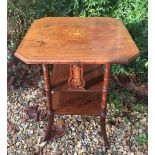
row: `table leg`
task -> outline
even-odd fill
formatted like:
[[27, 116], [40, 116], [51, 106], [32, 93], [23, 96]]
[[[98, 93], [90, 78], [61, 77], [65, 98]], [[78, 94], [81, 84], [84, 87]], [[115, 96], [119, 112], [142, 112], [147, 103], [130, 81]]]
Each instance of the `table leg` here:
[[52, 140], [56, 138], [58, 138], [64, 135], [64, 129], [61, 122], [62, 122], [62, 121], [58, 123], [58, 122], [57, 120], [56, 125], [53, 125], [54, 119], [54, 113], [52, 101], [51, 87], [50, 82], [50, 77], [48, 67], [49, 66], [44, 64], [42, 65], [43, 69], [44, 79], [44, 84], [46, 95], [47, 102], [48, 114], [47, 112], [48, 118], [48, 124], [46, 129], [45, 130], [45, 134], [44, 141], [47, 141]]
[[102, 135], [104, 139], [104, 142], [106, 150], [108, 150], [110, 148], [106, 132], [106, 100], [108, 92], [108, 86], [110, 75], [110, 66], [111, 66], [110, 64], [106, 64], [105, 66], [104, 77], [103, 88], [102, 103], [101, 110], [100, 119], [101, 129]]
[[52, 98], [50, 84], [50, 79], [49, 74], [48, 65], [44, 64], [42, 65], [43, 69], [44, 79], [44, 84], [46, 95], [47, 102], [48, 112], [48, 123], [47, 128], [45, 132], [45, 136], [44, 139], [45, 141], [50, 139], [52, 135], [52, 131], [54, 119], [54, 115], [52, 103]]

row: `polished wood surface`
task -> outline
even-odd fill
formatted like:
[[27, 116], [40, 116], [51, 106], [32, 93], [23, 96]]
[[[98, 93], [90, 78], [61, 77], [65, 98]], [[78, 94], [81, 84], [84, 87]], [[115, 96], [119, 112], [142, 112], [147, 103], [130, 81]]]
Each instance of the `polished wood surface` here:
[[[99, 115], [100, 117], [101, 130], [104, 140], [105, 148], [109, 150], [109, 144], [106, 132], [106, 103], [108, 92], [108, 87], [110, 76], [110, 70], [111, 64], [118, 63], [128, 63], [139, 55], [139, 51], [127, 30], [121, 21], [119, 20], [108, 17], [47, 17], [34, 21], [32, 24], [26, 35], [15, 53], [16, 57], [29, 64], [42, 64], [43, 68], [44, 80], [47, 103], [48, 115], [48, 122], [45, 134], [45, 140], [49, 140], [61, 136], [65, 133], [53, 130], [54, 114], [85, 115]], [[52, 72], [48, 68], [48, 64], [54, 64]], [[105, 69], [103, 70], [101, 63], [105, 65]]]
[[85, 85], [83, 89], [79, 88], [70, 87], [68, 83], [68, 79], [70, 79], [70, 65], [62, 65], [58, 64], [53, 66], [53, 69], [51, 73], [51, 86], [52, 100], [54, 112], [55, 114], [59, 114], [80, 115], [100, 115], [101, 113], [102, 98], [103, 86], [103, 67], [100, 65], [83, 65], [83, 80], [85, 81]]
[[68, 82], [69, 88], [83, 88], [85, 86], [85, 82], [83, 76], [83, 64], [73, 64], [75, 65], [70, 64], [70, 76]]
[[43, 68], [44, 82], [44, 86], [46, 94], [46, 97], [48, 110], [47, 114], [48, 118], [48, 122], [47, 126], [45, 130], [46, 131], [45, 134], [44, 139], [45, 141], [51, 139], [53, 134], [53, 129], [52, 131], [54, 119], [54, 114], [52, 100], [51, 88], [50, 81], [50, 77], [48, 65], [43, 64], [42, 66]]
[[117, 63], [127, 63], [139, 55], [139, 51], [130, 35], [122, 22], [119, 20], [108, 17], [47, 17], [37, 20], [35, 20], [32, 24], [26, 35], [15, 53], [16, 56], [25, 62], [29, 64], [62, 64], [75, 63], [94, 64]]
[[87, 92], [74, 91], [70, 92], [54, 92], [53, 95], [53, 106], [54, 112], [55, 114], [66, 115], [100, 115], [101, 111], [101, 107], [102, 95], [101, 93], [91, 92]]
[[106, 104], [108, 92], [108, 88], [110, 77], [110, 70], [111, 64], [107, 64], [106, 63], [104, 72], [103, 87], [102, 99], [101, 110], [100, 117], [101, 131], [102, 135], [104, 138], [104, 145], [107, 150], [110, 148], [109, 142], [107, 137], [106, 130], [106, 112], [107, 102]]

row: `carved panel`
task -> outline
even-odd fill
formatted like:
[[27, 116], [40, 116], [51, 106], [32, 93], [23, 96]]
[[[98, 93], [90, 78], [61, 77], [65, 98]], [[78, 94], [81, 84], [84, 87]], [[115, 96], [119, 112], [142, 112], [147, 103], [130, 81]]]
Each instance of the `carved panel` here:
[[83, 65], [73, 64], [75, 65], [70, 65], [70, 77], [68, 81], [69, 87], [78, 88], [83, 88], [85, 86], [85, 82], [83, 78]]

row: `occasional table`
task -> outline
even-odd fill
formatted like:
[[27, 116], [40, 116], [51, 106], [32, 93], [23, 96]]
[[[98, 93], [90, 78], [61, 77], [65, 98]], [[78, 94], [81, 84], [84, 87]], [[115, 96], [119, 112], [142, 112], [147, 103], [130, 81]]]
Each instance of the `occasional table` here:
[[[108, 92], [108, 86], [110, 74], [110, 68], [112, 64], [127, 64], [139, 55], [139, 51], [129, 33], [121, 21], [110, 17], [46, 17], [34, 21], [25, 36], [14, 55], [28, 64], [42, 64], [44, 77], [44, 82], [46, 94], [48, 111], [48, 123], [45, 136], [45, 140], [50, 140], [57, 135], [61, 134], [53, 130], [54, 114], [64, 115], [91, 115], [100, 116], [101, 131], [104, 139], [106, 149], [109, 149], [108, 139], [106, 133], [106, 100]], [[49, 64], [53, 64], [53, 69], [49, 71]], [[103, 65], [105, 65], [104, 70]]]

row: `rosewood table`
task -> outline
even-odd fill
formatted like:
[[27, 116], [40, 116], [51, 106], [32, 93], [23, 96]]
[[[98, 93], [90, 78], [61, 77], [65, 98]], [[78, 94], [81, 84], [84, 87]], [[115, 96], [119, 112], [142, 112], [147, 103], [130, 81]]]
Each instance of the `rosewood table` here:
[[[34, 21], [25, 36], [14, 55], [28, 64], [42, 64], [44, 77], [44, 82], [46, 94], [48, 111], [48, 123], [45, 136], [45, 140], [50, 140], [51, 138], [56, 136], [57, 132], [53, 130], [54, 114], [66, 115], [64, 114], [75, 115], [93, 115], [100, 116], [101, 129], [105, 144], [105, 146], [108, 150], [109, 146], [108, 139], [106, 133], [106, 100], [108, 92], [108, 86], [110, 74], [110, 68], [112, 64], [127, 64], [139, 55], [139, 51], [127, 30], [121, 21], [119, 20], [108, 17], [47, 17]], [[49, 70], [48, 65], [53, 63], [53, 69]], [[102, 65], [106, 65], [103, 71]]]

